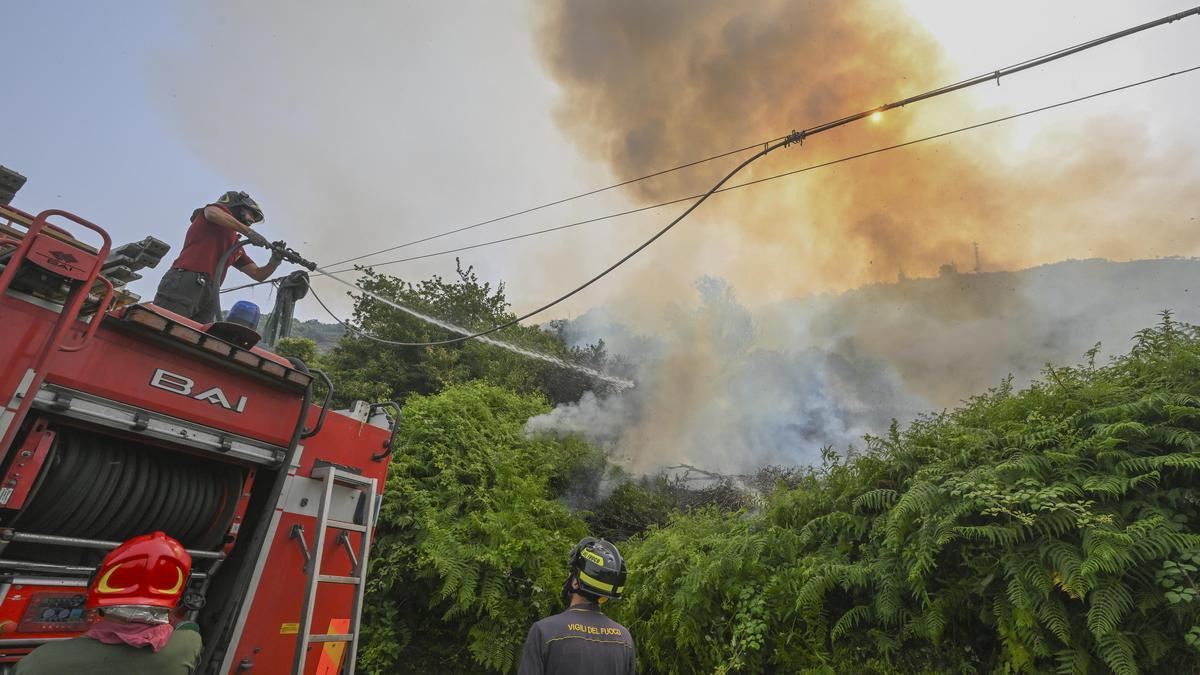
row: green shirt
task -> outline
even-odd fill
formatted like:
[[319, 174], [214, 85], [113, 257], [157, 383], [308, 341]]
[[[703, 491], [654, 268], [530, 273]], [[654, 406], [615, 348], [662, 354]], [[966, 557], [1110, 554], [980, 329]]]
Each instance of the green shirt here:
[[156, 653], [149, 647], [137, 648], [122, 644], [113, 645], [82, 637], [47, 643], [37, 648], [17, 663], [12, 675], [61, 675], [65, 673], [85, 673], [97, 675], [191, 675], [195, 670], [202, 648], [201, 637], [194, 624], [185, 623], [176, 628], [166, 645]]

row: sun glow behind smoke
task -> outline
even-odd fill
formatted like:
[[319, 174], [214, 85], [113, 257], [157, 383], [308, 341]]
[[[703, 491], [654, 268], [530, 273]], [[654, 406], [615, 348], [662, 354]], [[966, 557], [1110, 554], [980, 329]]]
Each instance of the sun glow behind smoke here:
[[[894, 279], [901, 268], [914, 275], [934, 274], [944, 262], [972, 260], [974, 242], [988, 251], [993, 266], [1014, 269], [1071, 257], [1105, 256], [1119, 259], [1200, 252], [1200, 233], [1184, 215], [1200, 209], [1200, 195], [1193, 187], [1200, 172], [1191, 136], [1157, 145], [1140, 115], [1099, 114], [1105, 106], [1092, 101], [1037, 119], [1069, 122], [1044, 124], [1031, 145], [1015, 152], [1013, 127], [1000, 125], [725, 194], [703, 206], [669, 241], [649, 254], [659, 264], [645, 265], [646, 275], [622, 275], [632, 288], [658, 288], [677, 297], [700, 274], [716, 274], [733, 281], [747, 298], [774, 299]], [[611, 166], [614, 177], [645, 175], [697, 152], [697, 143], [726, 148], [725, 139], [773, 138], [782, 131], [816, 125], [953, 82], [966, 75], [949, 64], [934, 37], [894, 3], [866, 0], [839, 3], [832, 13], [826, 4], [768, 1], [752, 5], [686, 0], [545, 3], [541, 54], [563, 91], [558, 123], [584, 153]], [[849, 125], [772, 155], [748, 168], [749, 177], [757, 178], [994, 118], [1000, 110], [976, 107], [973, 93], [962, 92], [890, 114], [865, 134], [863, 125]], [[719, 162], [629, 186], [638, 201], [665, 200], [692, 193], [729, 168]], [[1083, 57], [1047, 68], [1058, 80], [1088, 78], [1088, 92], [1131, 81], [1094, 74]], [[1189, 34], [1195, 27], [1171, 26], [1110, 46], [1128, 53], [1152, 40]], [[1176, 91], [1187, 86], [1181, 78], [1111, 97], [1104, 104], [1133, 106], [1153, 88]], [[1064, 99], [1061, 91], [1007, 102], [1007, 113]], [[997, 67], [1031, 56], [1018, 49], [1019, 54], [996, 54]], [[1161, 222], [1149, 230], [1131, 223]]]

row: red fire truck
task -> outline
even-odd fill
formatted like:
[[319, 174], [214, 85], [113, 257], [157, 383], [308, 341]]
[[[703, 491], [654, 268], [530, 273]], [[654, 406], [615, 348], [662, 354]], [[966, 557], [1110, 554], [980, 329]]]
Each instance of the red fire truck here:
[[40, 644], [81, 634], [93, 620], [83, 604], [89, 577], [106, 552], [131, 536], [161, 530], [183, 542], [195, 564], [180, 611], [200, 623], [205, 646], [198, 673], [352, 673], [358, 644], [368, 554], [399, 410], [394, 404], [357, 403], [345, 410], [329, 411], [333, 388], [322, 374], [260, 347], [233, 343], [208, 327], [143, 302], [123, 288], [140, 267], [156, 265], [168, 247], [153, 238], [114, 249], [104, 229], [66, 211], [24, 212], [0, 203], [0, 494], [0, 664], [12, 664]]

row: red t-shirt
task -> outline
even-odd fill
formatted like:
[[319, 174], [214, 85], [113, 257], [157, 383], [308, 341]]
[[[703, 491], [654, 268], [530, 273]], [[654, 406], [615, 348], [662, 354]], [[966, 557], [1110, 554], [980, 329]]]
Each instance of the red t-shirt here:
[[[200, 208], [188, 228], [182, 249], [171, 267], [197, 272], [202, 272], [212, 276], [220, 258], [229, 247], [233, 245], [239, 236], [238, 232], [207, 220]], [[244, 252], [244, 248], [233, 253], [226, 263], [240, 268], [247, 262], [253, 262]], [[214, 204], [217, 208], [221, 208], [232, 215], [230, 209], [224, 205]], [[223, 282], [225, 269], [220, 275]]]

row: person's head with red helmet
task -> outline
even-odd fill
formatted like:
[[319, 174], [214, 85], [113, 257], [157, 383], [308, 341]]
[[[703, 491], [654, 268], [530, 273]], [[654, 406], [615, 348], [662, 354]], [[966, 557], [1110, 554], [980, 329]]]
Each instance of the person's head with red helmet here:
[[172, 609], [178, 605], [191, 570], [192, 559], [180, 542], [159, 531], [130, 539], [109, 553], [98, 569], [89, 588], [87, 607], [101, 609], [122, 606], [134, 606]]
[[179, 605], [191, 571], [192, 558], [179, 542], [161, 531], [130, 539], [111, 551], [97, 569], [90, 582], [86, 605], [98, 611], [99, 618], [81, 637], [45, 643], [21, 659], [16, 666], [15, 675], [44, 675], [74, 672], [95, 672], [96, 664], [103, 663], [107, 672], [152, 672], [157, 673], [194, 672], [202, 650], [202, 641], [197, 624], [186, 622], [171, 626], [172, 611]]

